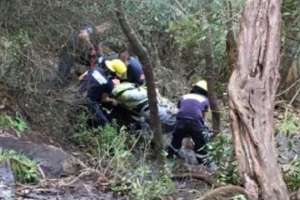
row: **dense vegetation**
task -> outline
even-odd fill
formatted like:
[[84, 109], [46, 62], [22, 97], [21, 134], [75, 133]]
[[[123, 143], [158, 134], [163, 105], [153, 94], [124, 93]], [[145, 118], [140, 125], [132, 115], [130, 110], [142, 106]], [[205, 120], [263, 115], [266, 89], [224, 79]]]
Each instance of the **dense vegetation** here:
[[[87, 161], [87, 166], [95, 169], [109, 179], [107, 184], [110, 190], [120, 195], [126, 195], [133, 199], [159, 199], [177, 192], [175, 179], [181, 164], [174, 161], [156, 162], [150, 157], [151, 145], [149, 140], [127, 128], [115, 124], [102, 128], [91, 129], [86, 126], [86, 110], [77, 104], [74, 90], [78, 85], [76, 73], [83, 66], [77, 65], [72, 74], [70, 86], [58, 87], [55, 83], [57, 76], [57, 59], [63, 46], [67, 41], [70, 34], [76, 33], [87, 22], [95, 25], [108, 24], [109, 30], [98, 36], [97, 41], [109, 44], [116, 52], [129, 45], [121, 29], [114, 10], [115, 6], [112, 0], [51, 0], [47, 1], [33, 0], [1, 0], [0, 5], [0, 98], [0, 129], [8, 130], [18, 137], [33, 130], [41, 131], [61, 144], [78, 148]], [[221, 115], [221, 132], [208, 146], [210, 156], [218, 168], [213, 180], [212, 187], [230, 184], [237, 185], [241, 184], [229, 129], [227, 94], [227, 83], [233, 69], [237, 36], [240, 29], [240, 19], [245, 0], [215, 0], [211, 1], [187, 0], [124, 0], [124, 8], [129, 22], [138, 35], [149, 52], [154, 66], [155, 79], [161, 94], [176, 102], [181, 95], [188, 91], [192, 83], [200, 78], [213, 77], [214, 83], [211, 89], [216, 95]], [[281, 80], [276, 99], [276, 137], [283, 135], [288, 141], [288, 149], [294, 153], [292, 158], [281, 164], [284, 179], [291, 193], [300, 188], [300, 166], [297, 136], [300, 132], [299, 114], [300, 92], [300, 2], [296, 0], [283, 0], [282, 8], [281, 63], [280, 68]], [[41, 177], [35, 162], [16, 152], [1, 150], [0, 161], [10, 160], [18, 182], [36, 184]], [[213, 65], [207, 68], [207, 56], [213, 59]], [[245, 199], [240, 194], [233, 199]], [[208, 46], [212, 47], [208, 55]]]

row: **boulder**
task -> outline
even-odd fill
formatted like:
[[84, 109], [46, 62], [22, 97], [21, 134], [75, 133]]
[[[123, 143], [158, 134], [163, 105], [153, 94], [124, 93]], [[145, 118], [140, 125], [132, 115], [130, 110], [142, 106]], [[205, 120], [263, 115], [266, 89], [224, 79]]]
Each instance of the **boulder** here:
[[0, 164], [0, 199], [10, 200], [14, 200], [15, 198], [15, 180], [13, 172], [11, 168], [10, 162], [8, 160], [6, 161], [2, 161]]
[[61, 149], [51, 145], [43, 144], [36, 144], [29, 141], [25, 141], [20, 138], [15, 137], [6, 135], [6, 136], [0, 135], [0, 148], [9, 150], [13, 150], [28, 157], [29, 158], [36, 161], [40, 167], [47, 178], [58, 178], [62, 176], [70, 175], [79, 171], [82, 167], [79, 161], [74, 157], [65, 152]]

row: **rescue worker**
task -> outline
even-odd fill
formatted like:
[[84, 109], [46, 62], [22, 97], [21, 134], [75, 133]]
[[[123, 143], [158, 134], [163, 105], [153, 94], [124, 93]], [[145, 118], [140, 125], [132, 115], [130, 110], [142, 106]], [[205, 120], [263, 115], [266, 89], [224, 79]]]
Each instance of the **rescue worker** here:
[[125, 80], [127, 76], [127, 67], [123, 61], [119, 59], [114, 59], [112, 60], [106, 60], [105, 63], [105, 68], [103, 68], [104, 72], [105, 70], [109, 70], [107, 72], [108, 74], [106, 75], [110, 76], [109, 75], [115, 78], [117, 78], [121, 80]]
[[139, 86], [139, 85], [143, 85], [145, 82], [145, 77], [142, 65], [137, 57], [131, 56], [130, 55], [128, 49], [120, 54], [120, 58], [127, 66], [127, 75], [126, 80], [129, 82], [134, 83]]
[[[150, 115], [148, 99], [146, 88], [142, 86], [137, 87], [134, 83], [124, 82], [116, 83], [112, 92], [113, 97], [117, 100], [119, 106], [126, 109], [131, 115], [131, 116], [136, 122], [141, 124], [149, 122]], [[167, 108], [170, 108], [161, 103], [167, 101], [161, 101], [162, 97], [158, 98], [158, 110], [160, 121], [162, 122], [163, 128], [165, 133], [170, 133], [174, 130], [174, 126], [176, 121], [176, 110], [175, 112]]]
[[76, 32], [72, 32], [68, 38], [68, 40], [65, 45], [63, 45], [61, 50], [59, 54], [58, 71], [58, 75], [60, 79], [57, 83], [60, 85], [66, 84], [69, 77], [72, 69], [74, 69], [75, 63], [78, 63], [89, 67], [95, 67], [97, 57], [98, 49], [98, 45], [97, 47], [99, 37], [97, 36], [103, 33], [110, 28], [110, 24], [105, 23], [98, 26], [94, 26], [91, 24], [85, 24], [80, 30]]
[[209, 134], [205, 125], [205, 114], [209, 108], [209, 103], [207, 95], [207, 83], [205, 80], [201, 80], [194, 85], [190, 93], [182, 96], [178, 103], [178, 108], [179, 110], [176, 117], [176, 126], [171, 143], [168, 148], [168, 157], [179, 156], [179, 152], [181, 148], [182, 144], [182, 140], [186, 137], [191, 137], [194, 143], [194, 149], [197, 159], [199, 163], [205, 163], [207, 155], [205, 148], [205, 146], [211, 136]]
[[94, 68], [96, 69], [91, 69], [86, 72], [87, 73], [84, 77], [85, 81], [85, 85], [87, 93], [86, 97], [87, 101], [88, 108], [90, 112], [93, 116], [92, 117], [93, 121], [92, 126], [96, 127], [97, 126], [103, 126], [110, 122], [110, 118], [107, 113], [103, 110], [102, 105], [104, 103], [109, 103], [116, 104], [116, 101], [110, 97], [111, 92], [113, 88], [113, 85], [119, 82], [117, 79], [112, 79], [105, 76], [103, 72], [100, 68]]

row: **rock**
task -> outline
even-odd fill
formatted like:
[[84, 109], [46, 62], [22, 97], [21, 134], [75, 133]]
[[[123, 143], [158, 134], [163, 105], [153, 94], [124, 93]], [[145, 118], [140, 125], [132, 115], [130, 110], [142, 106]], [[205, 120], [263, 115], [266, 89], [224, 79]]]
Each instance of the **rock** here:
[[37, 144], [27, 141], [22, 140], [22, 139], [11, 136], [4, 136], [0, 135], [0, 147], [3, 149], [10, 149], [15, 151], [18, 153], [23, 154], [29, 158], [36, 161], [45, 174], [47, 178], [57, 178], [62, 176], [69, 175], [76, 173], [82, 167], [79, 161], [74, 157], [68, 154], [62, 150], [58, 148], [51, 145], [41, 144]]
[[10, 200], [14, 200], [15, 198], [15, 180], [13, 172], [9, 161], [2, 161], [0, 164], [0, 199]]

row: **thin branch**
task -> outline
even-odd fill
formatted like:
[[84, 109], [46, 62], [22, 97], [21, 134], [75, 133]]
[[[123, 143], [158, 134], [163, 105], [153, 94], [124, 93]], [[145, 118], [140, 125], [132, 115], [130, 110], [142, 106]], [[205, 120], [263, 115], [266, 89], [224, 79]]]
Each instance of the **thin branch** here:
[[290, 100], [289, 105], [292, 105], [296, 99], [297, 97], [300, 93], [300, 87], [296, 92], [292, 99]]
[[280, 93], [276, 95], [276, 97], [280, 97], [281, 96], [289, 91], [300, 82], [300, 78], [297, 80], [286, 89]]

